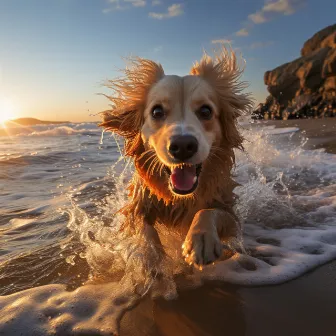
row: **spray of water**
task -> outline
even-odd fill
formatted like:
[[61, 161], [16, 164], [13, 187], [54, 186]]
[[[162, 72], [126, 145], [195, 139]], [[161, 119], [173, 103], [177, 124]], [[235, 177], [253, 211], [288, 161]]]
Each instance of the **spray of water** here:
[[[183, 274], [194, 284], [199, 284], [205, 279], [218, 279], [234, 283], [249, 285], [271, 284], [286, 281], [336, 256], [334, 241], [330, 244], [323, 243], [325, 237], [335, 231], [336, 214], [332, 207], [325, 212], [319, 208], [319, 204], [312, 205], [310, 196], [305, 196], [308, 187], [317, 192], [321, 187], [336, 188], [332, 182], [336, 172], [336, 165], [332, 155], [319, 151], [303, 151], [304, 137], [299, 145], [287, 146], [291, 139], [291, 132], [282, 138], [276, 131], [277, 136], [272, 136], [272, 128], [260, 129], [241, 129], [245, 137], [245, 151], [236, 153], [238, 163], [233, 173], [240, 186], [234, 191], [240, 196], [235, 210], [244, 226], [243, 232], [245, 251], [240, 240], [236, 245], [242, 245], [229, 260], [220, 261], [201, 270], [185, 264], [181, 257], [180, 249], [184, 238], [163, 226], [157, 227], [161, 239], [166, 247], [166, 257], [157, 254], [155, 247], [151, 245], [145, 237], [148, 233], [141, 228], [131, 233], [121, 227], [125, 219], [118, 211], [128, 202], [126, 188], [134, 170], [132, 161], [122, 156], [119, 139], [115, 138], [121, 156], [107, 173], [106, 179], [113, 181], [114, 188], [107, 193], [95, 204], [96, 210], [94, 215], [87, 214], [72, 198], [72, 207], [68, 227], [80, 240], [85, 247], [85, 256], [92, 270], [92, 277], [120, 282], [123, 286], [131, 288], [141, 296], [150, 292], [153, 296], [162, 295], [167, 298], [176, 297], [176, 275]], [[309, 203], [308, 207], [315, 209], [307, 213], [302, 202], [302, 196]], [[317, 222], [313, 211], [320, 211], [320, 220]], [[319, 254], [310, 253], [316, 246], [320, 246]], [[297, 244], [293, 246], [292, 236], [297, 236]], [[330, 197], [327, 202], [336, 202], [336, 198]], [[325, 169], [321, 171], [321, 165], [325, 165]]]

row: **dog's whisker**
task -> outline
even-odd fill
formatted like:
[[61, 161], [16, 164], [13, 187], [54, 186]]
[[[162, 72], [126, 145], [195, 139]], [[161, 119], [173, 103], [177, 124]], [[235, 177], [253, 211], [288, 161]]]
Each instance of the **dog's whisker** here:
[[157, 160], [157, 159], [158, 158], [154, 157], [148, 167], [148, 169], [147, 169], [149, 174], [152, 175], [153, 175], [153, 168], [155, 167]]
[[154, 168], [158, 162], [159, 162], [157, 157], [156, 158], [156, 155], [150, 164], [148, 168], [148, 176], [153, 175], [154, 175]]
[[164, 167], [163, 163], [156, 157], [156, 163], [153, 168], [153, 170], [157, 167], [159, 174], [160, 177], [162, 174], [162, 170]]
[[138, 158], [138, 160], [142, 159], [146, 154], [150, 153], [155, 154], [155, 151], [153, 149], [149, 149], [147, 150], [141, 154]]
[[161, 161], [160, 166], [161, 164], [160, 171], [160, 176], [164, 175], [162, 173], [162, 172], [165, 167], [163, 163]]
[[147, 151], [141, 154], [138, 159], [139, 160], [143, 158], [148, 155], [150, 156], [148, 157], [151, 157], [156, 154], [154, 150], [147, 150]]
[[220, 161], [225, 164], [226, 162], [224, 160], [217, 156], [213, 154], [213, 157], [211, 158], [216, 159], [219, 161]]
[[153, 161], [153, 164], [151, 168], [151, 175], [154, 175], [154, 172], [156, 168], [159, 163], [158, 159], [156, 157]]
[[149, 158], [148, 157], [144, 163], [143, 162], [142, 169], [144, 167], [149, 160], [153, 159], [153, 156], [154, 158], [156, 154], [154, 152]]
[[153, 175], [152, 171], [152, 168], [156, 163], [155, 157], [151, 162], [147, 170], [148, 170], [148, 174], [147, 172], [148, 177], [149, 177]]
[[155, 169], [158, 168], [156, 167], [160, 165], [160, 162], [157, 160], [153, 166], [152, 169], [152, 173], [151, 171], [152, 175], [154, 175]]

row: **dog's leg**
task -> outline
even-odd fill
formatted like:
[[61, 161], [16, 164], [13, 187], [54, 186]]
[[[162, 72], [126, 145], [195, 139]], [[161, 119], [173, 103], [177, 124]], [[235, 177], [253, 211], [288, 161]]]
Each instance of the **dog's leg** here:
[[237, 222], [234, 217], [225, 210], [217, 209], [204, 209], [196, 213], [183, 245], [183, 251], [182, 252], [185, 258], [188, 263], [194, 263], [199, 265], [212, 263], [222, 255], [223, 249], [223, 245], [220, 239], [235, 239], [239, 232], [239, 227]]
[[164, 252], [163, 247], [161, 241], [157, 232], [153, 225], [151, 225], [149, 224], [144, 221], [143, 226], [143, 236], [147, 243], [151, 245], [151, 246], [157, 253], [161, 257]]

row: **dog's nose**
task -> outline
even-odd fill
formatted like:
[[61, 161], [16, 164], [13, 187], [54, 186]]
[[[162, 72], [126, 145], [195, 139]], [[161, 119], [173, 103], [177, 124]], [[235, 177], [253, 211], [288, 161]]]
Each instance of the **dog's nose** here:
[[197, 152], [198, 148], [198, 142], [196, 138], [194, 136], [190, 135], [185, 135], [181, 136], [176, 136], [171, 139], [168, 150], [171, 155], [175, 158], [182, 161], [190, 158]]

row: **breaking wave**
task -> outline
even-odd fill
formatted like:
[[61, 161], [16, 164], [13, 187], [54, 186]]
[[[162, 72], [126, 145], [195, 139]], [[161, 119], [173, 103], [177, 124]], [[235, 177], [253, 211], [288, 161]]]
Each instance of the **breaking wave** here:
[[24, 126], [20, 126], [8, 128], [3, 131], [4, 135], [19, 136], [31, 136], [52, 137], [61, 136], [94, 134], [95, 133], [100, 133], [100, 130], [98, 128], [97, 123], [77, 123], [79, 124], [72, 123], [68, 123], [70, 124], [46, 125]]

